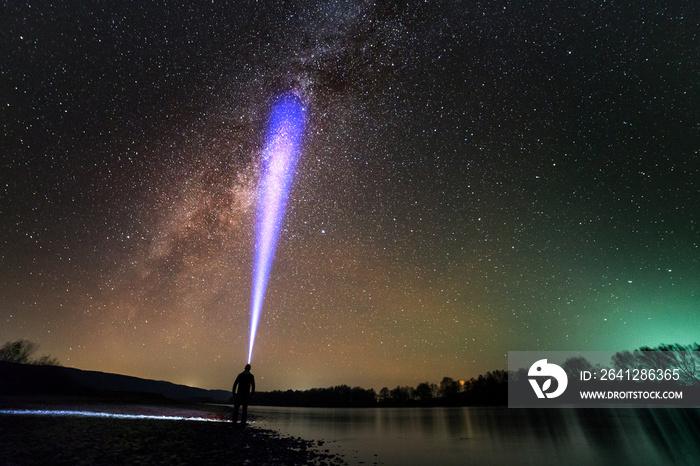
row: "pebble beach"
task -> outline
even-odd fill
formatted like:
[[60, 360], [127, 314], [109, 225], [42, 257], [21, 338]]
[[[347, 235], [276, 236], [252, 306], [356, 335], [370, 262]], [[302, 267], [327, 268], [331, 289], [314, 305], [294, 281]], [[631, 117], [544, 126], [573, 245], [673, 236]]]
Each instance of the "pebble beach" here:
[[[190, 465], [197, 464], [306, 465], [337, 465], [346, 464], [343, 459], [324, 450], [322, 442], [287, 436], [276, 431], [256, 427], [254, 418], [245, 429], [230, 422], [230, 410], [223, 406], [168, 406], [117, 404], [95, 405], [77, 403], [41, 405], [4, 401], [0, 406], [0, 465], [82, 465], [147, 464]], [[127, 418], [104, 417], [100, 414], [90, 416], [58, 414], [62, 409], [86, 413], [110, 413], [127, 415]], [[132, 418], [132, 414], [163, 418]], [[48, 410], [50, 414], [35, 414], [39, 410]]]

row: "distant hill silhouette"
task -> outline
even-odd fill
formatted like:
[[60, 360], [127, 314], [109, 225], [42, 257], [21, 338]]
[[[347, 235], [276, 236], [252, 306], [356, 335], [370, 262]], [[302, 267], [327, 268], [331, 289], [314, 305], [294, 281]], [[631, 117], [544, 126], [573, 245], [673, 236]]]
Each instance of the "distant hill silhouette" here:
[[118, 397], [128, 397], [134, 399], [152, 399], [163, 398], [180, 401], [227, 403], [231, 395], [230, 391], [218, 390], [209, 390], [181, 385], [129, 376], [57, 366], [45, 366], [0, 362], [0, 395], [62, 395]]

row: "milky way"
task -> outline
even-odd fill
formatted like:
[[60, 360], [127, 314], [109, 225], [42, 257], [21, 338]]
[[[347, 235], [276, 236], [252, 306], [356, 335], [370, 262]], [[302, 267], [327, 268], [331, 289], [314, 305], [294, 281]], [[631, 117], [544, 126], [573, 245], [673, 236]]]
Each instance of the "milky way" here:
[[444, 376], [462, 379], [505, 366], [507, 350], [612, 350], [697, 341], [700, 280], [698, 234], [700, 119], [698, 7], [694, 2], [517, 3], [504, 1], [475, 3], [342, 1], [176, 5], [155, 2], [133, 6], [6, 3], [0, 16], [2, 161], [0, 192], [0, 341], [28, 338], [67, 366], [127, 374], [213, 388], [228, 388], [246, 360], [256, 204], [267, 119], [276, 95], [293, 90], [308, 104], [303, 157], [299, 163], [266, 296], [253, 370], [262, 390], [349, 384], [376, 388], [438, 381]]

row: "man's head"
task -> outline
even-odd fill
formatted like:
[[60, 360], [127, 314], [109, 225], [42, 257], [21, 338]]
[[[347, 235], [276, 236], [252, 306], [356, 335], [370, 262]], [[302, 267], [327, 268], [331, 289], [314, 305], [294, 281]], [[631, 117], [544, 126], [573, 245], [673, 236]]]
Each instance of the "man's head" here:
[[245, 369], [246, 371], [250, 371], [251, 367], [251, 365], [250, 364], [246, 364]]

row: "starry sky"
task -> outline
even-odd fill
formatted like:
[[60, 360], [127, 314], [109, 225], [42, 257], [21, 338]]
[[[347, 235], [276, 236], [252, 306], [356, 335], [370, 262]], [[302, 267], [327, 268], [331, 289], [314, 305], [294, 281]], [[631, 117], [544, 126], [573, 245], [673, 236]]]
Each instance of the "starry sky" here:
[[4, 2], [0, 8], [0, 343], [26, 337], [67, 366], [170, 381], [207, 388], [228, 389], [247, 358], [257, 190], [266, 127], [274, 98], [290, 90], [304, 99], [308, 121], [251, 361], [259, 390], [300, 389], [344, 384], [375, 388], [468, 378], [506, 365], [508, 350], [620, 350], [660, 344], [698, 342], [700, 327], [700, 28], [700, 8], [695, 1], [520, 1], [406, 2], [339, 1], [215, 2]]

